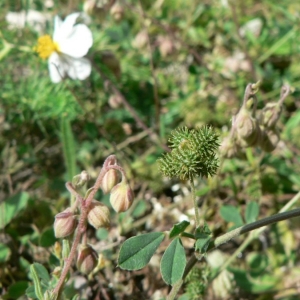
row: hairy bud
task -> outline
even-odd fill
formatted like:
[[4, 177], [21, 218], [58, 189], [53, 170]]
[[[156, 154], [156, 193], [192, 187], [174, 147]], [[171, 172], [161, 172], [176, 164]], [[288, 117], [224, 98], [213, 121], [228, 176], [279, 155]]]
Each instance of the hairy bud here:
[[68, 236], [72, 234], [76, 228], [77, 224], [77, 219], [70, 207], [68, 208], [67, 209], [60, 213], [55, 216], [54, 229], [55, 234], [56, 238], [63, 238]]
[[117, 1], [116, 2], [112, 7], [111, 6], [110, 13], [116, 21], [120, 21], [122, 18], [124, 13], [124, 9], [122, 5]]
[[228, 137], [224, 138], [224, 139], [221, 145], [220, 150], [221, 155], [227, 158], [231, 158], [240, 156], [241, 152], [241, 149], [237, 142], [233, 140], [229, 135]]
[[87, 275], [91, 273], [97, 265], [98, 261], [98, 255], [97, 253], [91, 246], [87, 245], [80, 245], [79, 248], [77, 260], [77, 267], [80, 272]]
[[267, 128], [271, 128], [275, 127], [276, 124], [280, 117], [282, 110], [282, 105], [281, 105], [278, 103], [269, 103], [263, 108], [261, 118], [261, 125], [265, 126]]
[[260, 129], [259, 124], [257, 120], [251, 116], [250, 112], [243, 108], [242, 108], [238, 115], [237, 116], [235, 121], [235, 125], [240, 144], [244, 147], [243, 142], [244, 141], [247, 147], [252, 146], [253, 146], [259, 141], [260, 135]]
[[86, 184], [90, 179], [90, 178], [89, 174], [85, 171], [83, 171], [78, 175], [74, 176], [72, 180], [72, 183], [75, 188], [75, 189], [80, 188]]
[[108, 207], [98, 201], [94, 200], [92, 200], [88, 214], [87, 219], [88, 219], [88, 223], [94, 227], [95, 229], [104, 228], [109, 228], [110, 226], [110, 212]]
[[273, 129], [266, 129], [262, 131], [262, 137], [260, 142], [260, 146], [264, 152], [272, 152], [276, 147], [280, 139], [279, 133], [277, 129], [275, 128], [271, 128]]
[[109, 193], [112, 189], [119, 181], [119, 173], [118, 171], [114, 169], [111, 169], [107, 171], [103, 178], [102, 182], [101, 187], [104, 193], [105, 194]]
[[126, 211], [130, 208], [132, 204], [134, 199], [134, 195], [128, 183], [124, 180], [122, 182], [118, 184], [111, 190], [110, 201], [111, 204], [113, 208], [117, 213]]

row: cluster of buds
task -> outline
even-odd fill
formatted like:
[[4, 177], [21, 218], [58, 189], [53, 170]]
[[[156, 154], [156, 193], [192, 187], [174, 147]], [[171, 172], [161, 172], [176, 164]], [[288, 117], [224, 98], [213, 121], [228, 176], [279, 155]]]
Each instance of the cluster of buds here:
[[268, 103], [263, 109], [258, 117], [256, 117], [256, 111], [257, 101], [256, 96], [259, 86], [259, 82], [255, 84], [248, 84], [246, 88], [243, 105], [237, 115], [232, 118], [232, 126], [230, 134], [223, 142], [220, 150], [223, 156], [228, 158], [237, 157], [243, 154], [243, 149], [250, 147], [259, 147], [266, 152], [270, 152], [275, 149], [280, 139], [277, 124], [282, 111], [283, 102], [290, 92], [290, 87], [285, 85], [281, 90], [280, 100], [275, 103]]
[[[104, 163], [103, 168], [107, 169], [107, 170], [103, 178], [101, 187], [104, 193], [110, 193], [110, 202], [114, 210], [118, 213], [127, 211], [131, 206], [133, 202], [134, 195], [127, 181], [124, 170], [118, 165], [115, 156], [109, 156]], [[118, 183], [120, 179], [119, 178], [119, 172], [123, 175], [120, 183]]]
[[[118, 165], [117, 161], [114, 155], [110, 155], [105, 161], [94, 187], [86, 191], [84, 198], [79, 193], [89, 180], [89, 175], [84, 171], [80, 174], [75, 176], [72, 181], [65, 185], [76, 199], [75, 203], [70, 207], [59, 213], [55, 216], [54, 231], [56, 238], [63, 238], [63, 246], [61, 251], [55, 250], [63, 253], [67, 249], [67, 257], [70, 253], [69, 242], [70, 239], [64, 239], [71, 236], [77, 228], [76, 234], [85, 234], [82, 238], [82, 244], [78, 246], [77, 266], [80, 271], [85, 274], [91, 273], [97, 265], [98, 259], [98, 254], [91, 246], [86, 244], [86, 235], [85, 233], [86, 223], [90, 224], [96, 229], [110, 227], [110, 211], [107, 206], [93, 198], [97, 189], [101, 187], [103, 194], [110, 193], [110, 202], [112, 207], [117, 213], [127, 211], [131, 206], [133, 202], [134, 196], [126, 178], [124, 169]], [[56, 254], [60, 257], [61, 255]]]

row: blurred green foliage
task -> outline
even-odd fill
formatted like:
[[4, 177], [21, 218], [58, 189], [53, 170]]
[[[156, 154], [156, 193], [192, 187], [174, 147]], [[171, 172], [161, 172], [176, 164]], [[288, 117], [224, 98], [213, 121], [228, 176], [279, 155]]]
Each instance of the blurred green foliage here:
[[[156, 160], [164, 152], [170, 132], [179, 126], [195, 127], [210, 124], [219, 132], [221, 139], [229, 133], [232, 116], [236, 114], [241, 104], [245, 86], [250, 82], [263, 81], [258, 98], [259, 108], [279, 97], [281, 87], [285, 82], [293, 87], [294, 91], [284, 103], [284, 111], [280, 121], [281, 141], [275, 151], [268, 155], [254, 150], [247, 160], [233, 159], [223, 161], [217, 178], [199, 179], [196, 186], [199, 191], [208, 185], [209, 189], [203, 196], [203, 213], [214, 235], [227, 231], [233, 225], [222, 220], [229, 205], [234, 205], [244, 212], [252, 201], [259, 203], [259, 218], [277, 212], [299, 189], [300, 155], [299, 131], [300, 115], [298, 110], [300, 81], [299, 4], [295, 1], [248, 0], [240, 1], [129, 0], [119, 1], [122, 8], [119, 20], [111, 11], [112, 1], [96, 1], [98, 6], [91, 10], [92, 14], [83, 18], [93, 33], [94, 44], [88, 56], [93, 62], [92, 75], [85, 81], [66, 80], [55, 85], [49, 79], [47, 62], [40, 59], [33, 50], [40, 35], [52, 32], [54, 14], [63, 17], [70, 13], [83, 10], [85, 3], [81, 1], [62, 1], [16, 0], [0, 2], [0, 167], [0, 224], [1, 228], [0, 259], [0, 294], [3, 299], [18, 299], [29, 285], [29, 265], [35, 261], [45, 265], [49, 271], [55, 267], [52, 250], [55, 241], [52, 230], [54, 215], [68, 205], [69, 199], [64, 186], [74, 165], [77, 171], [85, 169], [94, 178], [106, 157], [113, 152], [122, 161], [136, 194], [136, 201], [143, 200], [144, 205], [133, 214], [115, 218], [113, 228], [119, 228], [123, 236], [128, 237], [141, 231], [160, 231], [171, 227], [172, 217], [168, 215], [163, 222], [158, 219], [157, 202], [171, 212], [177, 204], [180, 213], [188, 214], [189, 205], [183, 189], [173, 190], [175, 182], [183, 188], [184, 182], [165, 180], [159, 175]], [[272, 226], [263, 238], [250, 245], [238, 262], [231, 265], [229, 271], [233, 274], [235, 290], [231, 289], [233, 299], [271, 299], [276, 296], [291, 300], [296, 291], [295, 278], [299, 279], [299, 220]], [[99, 277], [110, 298], [134, 299], [123, 292], [130, 279], [125, 279], [113, 290], [109, 289], [110, 280], [104, 277], [115, 271], [116, 252], [120, 243], [115, 241], [114, 236], [108, 235], [104, 240], [113, 247], [105, 250], [108, 258], [106, 267], [111, 273], [102, 268]], [[27, 12], [34, 9], [47, 17], [40, 31], [29, 20], [17, 29], [5, 19], [9, 12]], [[65, 161], [61, 127], [62, 119], [71, 127], [73, 149], [76, 161], [70, 162]], [[155, 290], [163, 289], [161, 283], [155, 283], [146, 292], [133, 287], [132, 296], [149, 298]], [[205, 290], [201, 284], [199, 288], [205, 299], [212, 299], [211, 284]], [[158, 134], [156, 139], [140, 125], [132, 110], [145, 125]], [[131, 112], [114, 90], [121, 92], [132, 109]], [[94, 276], [94, 289], [88, 297], [92, 298], [100, 288]], [[237, 246], [230, 244], [221, 251], [231, 253]], [[137, 285], [141, 282], [139, 273], [131, 273]], [[198, 289], [189, 281], [188, 291]], [[89, 235], [96, 244], [95, 233], [91, 231]], [[182, 196], [178, 205], [174, 200], [175, 196]], [[209, 279], [199, 271], [201, 275], [194, 277]], [[153, 275], [150, 270], [144, 277]]]

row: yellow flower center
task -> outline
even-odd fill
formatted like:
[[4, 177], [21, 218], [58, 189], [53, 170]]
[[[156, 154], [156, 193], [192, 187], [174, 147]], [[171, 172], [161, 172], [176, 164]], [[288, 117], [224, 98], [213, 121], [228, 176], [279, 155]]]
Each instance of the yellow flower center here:
[[59, 47], [57, 43], [53, 41], [51, 37], [48, 35], [44, 35], [38, 39], [38, 44], [35, 48], [34, 50], [37, 52], [42, 59], [46, 59], [54, 52], [59, 52]]

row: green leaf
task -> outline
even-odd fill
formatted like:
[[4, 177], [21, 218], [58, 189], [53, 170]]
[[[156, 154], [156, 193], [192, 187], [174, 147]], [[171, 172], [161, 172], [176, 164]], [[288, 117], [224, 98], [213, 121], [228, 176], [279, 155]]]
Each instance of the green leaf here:
[[190, 222], [185, 220], [181, 222], [174, 225], [170, 232], [169, 237], [172, 238], [180, 234], [189, 226]]
[[176, 237], [171, 243], [165, 252], [162, 258], [160, 267], [163, 280], [168, 284], [171, 285], [175, 284], [178, 281], [182, 278], [185, 269], [186, 263], [186, 259], [184, 247], [182, 245], [181, 241], [179, 237]]
[[41, 285], [40, 279], [38, 275], [38, 273], [35, 267], [35, 264], [32, 264], [30, 267], [30, 273], [32, 277], [34, 285], [34, 289], [35, 299], [36, 297], [40, 300], [43, 300], [43, 291]]
[[143, 215], [145, 212], [147, 208], [147, 205], [145, 200], [139, 200], [132, 213], [132, 216], [136, 218], [137, 218]]
[[165, 234], [161, 232], [155, 232], [153, 233], [149, 233], [134, 237], [130, 238], [124, 242], [121, 247], [118, 259], [118, 264], [122, 269], [131, 270], [137, 270], [142, 268], [147, 265], [156, 250], [164, 238]]
[[37, 299], [37, 295], [36, 297], [34, 286], [32, 285], [33, 286], [29, 286], [26, 290], [26, 296], [28, 296], [28, 298]]
[[11, 252], [9, 247], [6, 245], [2, 243], [0, 243], [0, 263], [2, 263], [8, 260], [10, 256]]
[[209, 244], [211, 239], [211, 235], [204, 233], [197, 235], [200, 237], [196, 240], [195, 247], [196, 251], [198, 251], [203, 254], [204, 253], [205, 253]]
[[45, 247], [47, 248], [55, 244], [56, 239], [54, 235], [54, 231], [52, 227], [50, 228], [49, 228], [44, 231], [43, 232], [40, 239], [40, 245], [41, 247]]
[[0, 229], [2, 229], [15, 217], [16, 217], [19, 212], [27, 206], [29, 198], [29, 194], [25, 192], [21, 192], [5, 200], [4, 201], [4, 202], [0, 204]]
[[257, 202], [252, 201], [248, 203], [246, 207], [245, 214], [246, 223], [250, 223], [255, 221], [257, 219], [259, 212], [259, 206]]
[[35, 263], [33, 264], [36, 272], [39, 278], [43, 280], [43, 281], [47, 283], [48, 282], [50, 281], [50, 276], [47, 270], [43, 265], [38, 263]]
[[22, 296], [24, 296], [25, 292], [28, 287], [28, 282], [24, 281], [19, 281], [9, 286], [8, 291], [9, 292], [5, 295], [10, 299], [17, 299]]
[[206, 253], [208, 247], [212, 236], [210, 231], [207, 230], [207, 228], [209, 227], [205, 226], [202, 228], [197, 228], [195, 235], [196, 239], [197, 239], [195, 245], [195, 250], [200, 252], [201, 254]]
[[210, 187], [208, 186], [206, 186], [196, 191], [196, 196], [199, 196], [200, 197], [205, 195], [210, 191]]
[[230, 205], [223, 205], [221, 208], [220, 213], [223, 219], [228, 222], [232, 222], [237, 226], [242, 226], [244, 222], [243, 221], [240, 213], [238, 208], [234, 206]]

